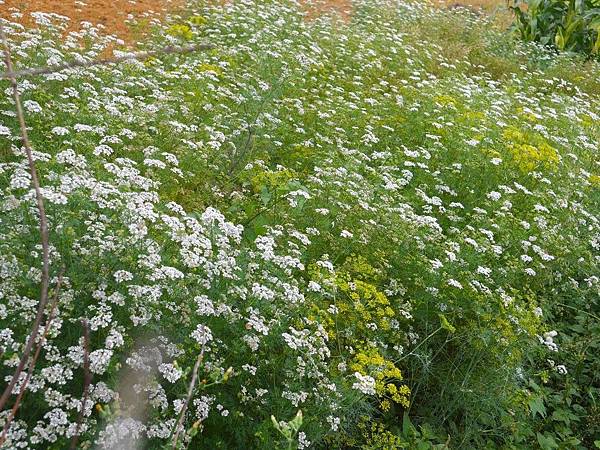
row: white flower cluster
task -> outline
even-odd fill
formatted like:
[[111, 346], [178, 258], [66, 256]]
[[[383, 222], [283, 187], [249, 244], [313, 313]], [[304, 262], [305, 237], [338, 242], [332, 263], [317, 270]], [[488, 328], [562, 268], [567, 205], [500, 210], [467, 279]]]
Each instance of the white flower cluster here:
[[357, 390], [366, 395], [375, 395], [375, 379], [372, 377], [367, 375], [363, 375], [358, 372], [354, 372], [354, 377], [358, 380], [353, 383], [352, 387]]

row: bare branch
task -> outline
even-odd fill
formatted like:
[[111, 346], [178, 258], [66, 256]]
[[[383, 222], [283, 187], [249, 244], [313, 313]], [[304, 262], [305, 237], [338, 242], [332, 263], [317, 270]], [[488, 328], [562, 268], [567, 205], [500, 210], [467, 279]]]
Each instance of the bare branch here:
[[[39, 216], [39, 227], [42, 249], [42, 269], [40, 298], [36, 315], [31, 332], [20, 360], [9, 383], [0, 397], [0, 411], [3, 410], [25, 366], [38, 335], [40, 326], [48, 299], [49, 279], [49, 233], [43, 198], [35, 164], [33, 157], [33, 153], [29, 139], [19, 92], [17, 81], [14, 75], [9, 75], [18, 119], [23, 143], [26, 153]], [[14, 74], [10, 50], [2, 22], [0, 22], [0, 38], [3, 43], [5, 64], [9, 74]]]
[[117, 57], [100, 59], [87, 61], [73, 61], [67, 63], [18, 71], [13, 71], [12, 66], [7, 72], [0, 74], [0, 80], [5, 78], [12, 79], [54, 73], [67, 69], [74, 68], [84, 68], [102, 65], [113, 64], [130, 60], [145, 60], [157, 56], [168, 54], [183, 54], [198, 51], [210, 50], [216, 47], [211, 44], [197, 44], [188, 46], [167, 46], [160, 49], [135, 53]]
[[36, 347], [36, 350], [33, 357], [30, 362], [27, 375], [21, 387], [12, 409], [6, 420], [0, 439], [0, 447], [5, 442], [7, 433], [12, 422], [18, 410], [27, 387], [33, 375], [34, 369], [47, 336], [52, 322], [54, 318], [59, 295], [65, 268], [63, 267], [60, 272], [51, 306], [51, 309], [48, 315], [44, 331], [39, 342]]
[[204, 353], [204, 344], [203, 344], [200, 355], [198, 357], [192, 372], [192, 378], [189, 385], [188, 390], [187, 396], [184, 404], [180, 412], [178, 420], [174, 431], [172, 449], [176, 449], [178, 440], [178, 437], [184, 422], [186, 412], [192, 397], [195, 386], [200, 365], [203, 359]]
[[90, 369], [89, 356], [90, 341], [89, 332], [89, 326], [87, 320], [82, 320], [84, 343], [84, 377], [83, 398], [75, 433], [71, 441], [70, 449], [75, 449], [77, 445], [81, 426], [84, 418], [85, 408], [89, 394], [89, 387], [91, 383], [92, 377]]

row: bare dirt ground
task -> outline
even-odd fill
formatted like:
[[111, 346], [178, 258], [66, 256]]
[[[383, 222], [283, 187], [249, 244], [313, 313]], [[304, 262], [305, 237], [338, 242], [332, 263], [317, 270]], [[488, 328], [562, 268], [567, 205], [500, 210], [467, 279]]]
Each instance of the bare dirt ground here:
[[[168, 12], [173, 11], [184, 4], [184, 0], [0, 0], [0, 16], [21, 22], [26, 25], [32, 25], [31, 12], [39, 12], [56, 13], [70, 18], [70, 28], [74, 30], [79, 29], [81, 22], [86, 21], [95, 25], [99, 24], [103, 26], [103, 31], [107, 34], [114, 34], [128, 43], [134, 42], [140, 33], [132, 28], [128, 23], [131, 19], [136, 18], [148, 21], [152, 19], [160, 19]], [[19, 18], [18, 14], [23, 14]]]
[[335, 13], [340, 16], [343, 20], [347, 20], [350, 18], [352, 11], [352, 0], [321, 0], [319, 1], [312, 1], [310, 6], [306, 6], [309, 14], [308, 19], [313, 18], [322, 14]]
[[[143, 24], [153, 19], [160, 19], [169, 12], [175, 11], [185, 4], [185, 0], [0, 0], [0, 16], [29, 25], [33, 23], [30, 13], [38, 11], [56, 13], [70, 18], [70, 29], [74, 30], [79, 29], [81, 21], [85, 21], [103, 26], [103, 32], [107, 34], [113, 34], [124, 40], [127, 44], [132, 45], [143, 36], [144, 26], [130, 27], [131, 20], [135, 18]], [[308, 19], [333, 12], [343, 20], [348, 20], [352, 13], [352, 0], [313, 0], [305, 2], [308, 13]], [[503, 0], [433, 0], [434, 4], [444, 8], [450, 8], [458, 6], [464, 6], [487, 13], [492, 13], [503, 4]]]

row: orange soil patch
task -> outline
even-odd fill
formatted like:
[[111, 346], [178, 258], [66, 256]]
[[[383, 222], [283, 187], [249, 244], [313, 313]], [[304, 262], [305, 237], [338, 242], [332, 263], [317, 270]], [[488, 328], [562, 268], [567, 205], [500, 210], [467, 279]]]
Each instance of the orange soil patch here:
[[[38, 11], [59, 14], [70, 18], [69, 30], [79, 30], [81, 22], [86, 21], [96, 25], [101, 25], [103, 33], [116, 35], [130, 45], [139, 40], [147, 29], [146, 25], [153, 19], [159, 19], [185, 5], [185, 0], [0, 0], [0, 16], [27, 25], [34, 24], [29, 13]], [[309, 20], [321, 15], [333, 13], [346, 22], [351, 18], [353, 8], [351, 0], [303, 0]], [[460, 5], [465, 6], [488, 13], [493, 13], [506, 0], [433, 0], [434, 4], [444, 8], [453, 7]], [[131, 26], [131, 19], [138, 19], [140, 25], [135, 27]]]
[[313, 0], [304, 2], [309, 14], [307, 18], [311, 19], [320, 16], [320, 15], [333, 13], [338, 15], [342, 20], [347, 21], [350, 17], [353, 9], [351, 0]]
[[[30, 15], [31, 12], [42, 12], [59, 14], [70, 18], [69, 30], [79, 30], [81, 22], [86, 21], [96, 25], [102, 25], [104, 34], [113, 34], [130, 44], [135, 42], [137, 34], [127, 22], [133, 19], [142, 19], [142, 23], [154, 18], [161, 19], [168, 11], [173, 11], [184, 4], [184, 0], [0, 0], [0, 16], [14, 21], [16, 20], [25, 25], [32, 25], [33, 21]], [[22, 16], [14, 15], [21, 12]]]

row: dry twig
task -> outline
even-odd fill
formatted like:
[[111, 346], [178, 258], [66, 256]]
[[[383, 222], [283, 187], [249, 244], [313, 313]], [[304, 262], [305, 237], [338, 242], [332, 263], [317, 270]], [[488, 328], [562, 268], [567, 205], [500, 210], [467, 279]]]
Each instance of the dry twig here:
[[180, 412], [178, 420], [174, 431], [172, 448], [176, 450], [178, 439], [178, 437], [184, 422], [186, 412], [192, 397], [195, 386], [200, 365], [203, 359], [204, 351], [204, 345], [203, 345], [192, 372], [192, 378], [189, 385], [188, 390], [187, 396], [184, 404]]
[[21, 387], [11, 411], [5, 422], [1, 437], [0, 438], [0, 447], [4, 444], [10, 425], [14, 419], [19, 408], [24, 394], [33, 374], [34, 369], [47, 336], [52, 322], [54, 318], [59, 295], [62, 283], [64, 272], [64, 266], [59, 275], [50, 311], [46, 323], [44, 331], [40, 340], [36, 347], [36, 350], [33, 357], [30, 362], [27, 375]]
[[39, 216], [39, 226], [42, 249], [42, 270], [40, 298], [36, 315], [31, 332], [25, 346], [23, 353], [11, 379], [0, 397], [0, 411], [2, 411], [11, 394], [14, 387], [24, 369], [34, 344], [39, 334], [39, 329], [44, 313], [48, 299], [49, 279], [49, 232], [44, 203], [31, 146], [28, 135], [16, 77], [15, 78], [10, 50], [2, 22], [0, 22], [0, 37], [4, 50], [4, 58], [8, 73], [8, 77], [12, 87], [17, 116], [19, 123], [23, 145], [26, 153]]
[[145, 60], [157, 56], [168, 54], [182, 54], [197, 51], [209, 50], [216, 47], [211, 44], [196, 44], [187, 46], [167, 46], [160, 49], [128, 54], [123, 56], [86, 61], [72, 61], [67, 63], [17, 71], [13, 71], [12, 67], [0, 75], [0, 80], [5, 78], [12, 79], [54, 73], [67, 69], [74, 68], [86, 68], [95, 66], [112, 64], [132, 60]]
[[[39, 217], [39, 226], [42, 250], [42, 270], [40, 298], [34, 322], [22, 355], [10, 381], [0, 397], [0, 411], [3, 410], [26, 365], [39, 334], [39, 330], [48, 301], [49, 279], [49, 228], [32, 148], [28, 135], [23, 109], [18, 88], [17, 78], [54, 73], [73, 68], [82, 68], [119, 63], [130, 60], [145, 60], [152, 57], [168, 54], [181, 54], [211, 49], [216, 47], [210, 44], [197, 44], [183, 47], [175, 46], [168, 46], [160, 49], [130, 54], [118, 57], [86, 61], [77, 61], [51, 66], [15, 71], [8, 42], [2, 22], [0, 20], [0, 40], [3, 46], [6, 72], [0, 74], [0, 79], [8, 79], [11, 85], [23, 144], [26, 154]], [[64, 268], [60, 273], [52, 306], [44, 331], [28, 368], [28, 372], [0, 437], [0, 446], [5, 442], [7, 432], [15, 416], [33, 373], [37, 360], [53, 319], [64, 272]], [[84, 370], [85, 374], [83, 400], [75, 433], [71, 442], [71, 449], [76, 448], [80, 429], [83, 420], [91, 382], [91, 374], [89, 368], [89, 326], [84, 319]], [[174, 431], [173, 448], [176, 448], [178, 438], [183, 421], [196, 384], [198, 372], [204, 353], [204, 346], [194, 367], [188, 394]]]

